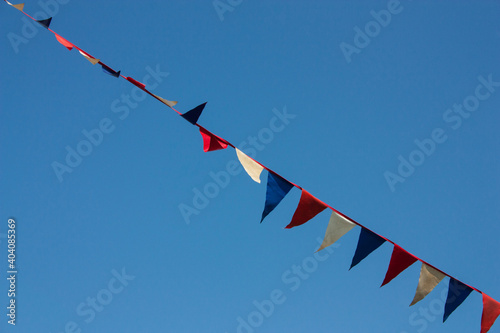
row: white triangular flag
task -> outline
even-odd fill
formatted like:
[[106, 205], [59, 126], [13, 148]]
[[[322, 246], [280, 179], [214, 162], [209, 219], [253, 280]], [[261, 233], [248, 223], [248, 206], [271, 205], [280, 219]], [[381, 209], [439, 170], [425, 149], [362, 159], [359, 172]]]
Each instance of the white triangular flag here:
[[94, 65], [98, 63], [99, 63], [100, 59], [95, 58], [91, 57], [79, 50], [80, 54], [82, 55], [89, 61]]
[[179, 102], [176, 101], [170, 101], [163, 98], [157, 95], [153, 94], [153, 95], [163, 103], [172, 108], [174, 106]]
[[8, 4], [17, 9], [21, 11], [23, 11], [24, 5], [24, 3], [17, 4], [13, 4], [8, 1], [6, 1], [7, 3]]
[[237, 148], [235, 148], [237, 155], [238, 158], [240, 162], [248, 174], [255, 182], [260, 183], [260, 175], [264, 168], [259, 164], [245, 154]]
[[345, 234], [353, 228], [356, 224], [348, 220], [335, 212], [332, 212], [326, 231], [323, 242], [320, 247], [316, 252], [317, 252], [331, 245], [339, 239]]
[[414, 305], [428, 295], [439, 283], [445, 276], [444, 274], [422, 262], [422, 266], [420, 274], [419, 281], [417, 288], [416, 293], [412, 302], [410, 306]]

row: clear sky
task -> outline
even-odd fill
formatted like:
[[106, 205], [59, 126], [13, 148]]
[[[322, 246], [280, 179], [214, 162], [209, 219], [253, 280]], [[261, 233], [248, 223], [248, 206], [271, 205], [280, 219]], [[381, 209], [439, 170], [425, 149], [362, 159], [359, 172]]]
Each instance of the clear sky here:
[[[140, 95], [128, 81], [110, 76], [83, 58], [76, 49], [68, 51], [42, 26], [30, 26], [22, 13], [2, 2], [0, 6], [1, 87], [0, 134], [0, 295], [2, 332], [396, 332], [479, 332], [482, 305], [480, 293], [475, 292], [442, 324], [443, 293], [447, 291], [447, 277], [425, 300], [409, 308], [418, 281], [420, 265], [416, 263], [381, 289], [393, 247], [386, 243], [349, 272], [360, 229], [356, 227], [333, 246], [314, 256], [326, 229], [330, 212], [325, 211], [303, 226], [286, 230], [301, 193], [295, 188], [260, 225], [266, 190], [266, 173], [259, 185], [239, 169], [229, 175], [237, 155], [232, 148], [205, 154], [198, 130], [156, 99]], [[500, 300], [499, 184], [500, 30], [498, 1], [204, 1], [131, 1], [25, 0], [25, 12], [38, 18], [54, 17], [50, 28], [124, 75], [146, 83], [154, 94], [179, 102], [176, 108], [183, 113], [208, 100], [199, 123], [214, 133], [255, 153], [256, 159], [335, 208], [453, 276]], [[7, 324], [7, 219], [16, 219], [17, 254], [16, 327]], [[65, 172], [55, 172], [54, 165], [66, 165]], [[499, 322], [489, 332], [500, 332]], [[79, 149], [85, 156], [70, 156]]]

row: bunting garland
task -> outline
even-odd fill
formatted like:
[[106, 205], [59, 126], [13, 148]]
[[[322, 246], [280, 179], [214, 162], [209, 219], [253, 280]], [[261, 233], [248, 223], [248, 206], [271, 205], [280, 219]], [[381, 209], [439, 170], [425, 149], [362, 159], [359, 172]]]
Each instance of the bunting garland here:
[[186, 120], [192, 124], [198, 126], [203, 140], [203, 151], [208, 152], [225, 149], [229, 146], [233, 147], [241, 164], [250, 177], [257, 183], [261, 183], [260, 176], [265, 168], [268, 172], [265, 203], [261, 218], [261, 223], [267, 215], [273, 211], [294, 186], [301, 190], [301, 196], [291, 221], [285, 228], [289, 229], [304, 224], [326, 209], [332, 210], [323, 241], [318, 251], [330, 246], [357, 225], [361, 227], [357, 245], [350, 268], [351, 269], [387, 241], [394, 246], [387, 271], [381, 286], [388, 283], [406, 269], [417, 261], [422, 263], [419, 279], [415, 295], [410, 305], [414, 305], [428, 295], [447, 275], [450, 279], [443, 318], [443, 322], [463, 303], [473, 290], [482, 294], [483, 308], [481, 323], [481, 333], [486, 333], [491, 327], [500, 314], [500, 303], [477, 289], [468, 285], [441, 271], [419, 258], [411, 254], [395, 243], [367, 228], [318, 199], [304, 189], [292, 183], [273, 171], [248, 156], [224, 139], [214, 134], [198, 124], [198, 120], [206, 105], [206, 102], [183, 114], [173, 108], [178, 102], [167, 100], [148, 91], [145, 84], [132, 78], [121, 75], [121, 71], [116, 71], [49, 28], [52, 17], [38, 21], [24, 12], [24, 3], [14, 4], [4, 0], [9, 5], [15, 8], [44, 27], [55, 35], [57, 41], [69, 50], [76, 48], [80, 54], [93, 64], [100, 64], [105, 73], [117, 78], [121, 77], [152, 96], [175, 111]]

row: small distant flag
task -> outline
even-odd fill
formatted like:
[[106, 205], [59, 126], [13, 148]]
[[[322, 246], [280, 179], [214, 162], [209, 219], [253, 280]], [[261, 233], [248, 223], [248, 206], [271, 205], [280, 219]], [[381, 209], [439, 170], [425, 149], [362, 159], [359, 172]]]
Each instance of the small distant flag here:
[[98, 63], [99, 63], [100, 59], [95, 58], [85, 53], [80, 50], [79, 51], [82, 56], [83, 56], [94, 65]]
[[49, 28], [52, 18], [51, 16], [50, 18], [42, 20], [36, 20], [38, 23], [47, 29]]

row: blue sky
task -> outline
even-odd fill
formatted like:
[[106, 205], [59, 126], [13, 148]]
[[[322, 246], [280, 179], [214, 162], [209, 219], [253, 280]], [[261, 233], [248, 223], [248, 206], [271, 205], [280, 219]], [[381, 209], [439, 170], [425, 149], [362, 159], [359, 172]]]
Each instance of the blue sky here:
[[[409, 308], [417, 284], [420, 267], [417, 263], [380, 289], [393, 248], [386, 244], [348, 272], [360, 230], [356, 227], [333, 246], [314, 256], [328, 224], [327, 210], [303, 226], [286, 231], [301, 193], [295, 188], [260, 225], [266, 187], [266, 175], [259, 186], [240, 170], [235, 176], [222, 176], [236, 158], [233, 148], [204, 154], [199, 131], [154, 98], [138, 96], [129, 82], [108, 76], [73, 50], [69, 52], [40, 26], [31, 31], [21, 13], [2, 3], [0, 146], [0, 233], [2, 277], [7, 269], [7, 218], [14, 217], [17, 224], [17, 325], [8, 325], [5, 306], [0, 325], [2, 332], [247, 332], [479, 332], [482, 307], [481, 296], [475, 292], [442, 324], [442, 294], [447, 290], [448, 278], [419, 304]], [[151, 91], [169, 100], [178, 100], [177, 110], [184, 112], [208, 100], [199, 124], [237, 145], [243, 143], [256, 150], [256, 159], [328, 204], [446, 272], [498, 299], [500, 235], [498, 134], [500, 87], [483, 81], [500, 82], [498, 2], [494, 1], [290, 1], [101, 1], [24, 1], [27, 14], [54, 15], [50, 28], [110, 66], [140, 81], [148, 74]], [[52, 165], [66, 162], [68, 149], [90, 149], [72, 169], [58, 177]], [[208, 187], [215, 191], [210, 199], [194, 204], [195, 193]], [[415, 141], [429, 142], [436, 130], [439, 141], [425, 154]], [[398, 173], [400, 158], [418, 164], [411, 169]], [[8, 305], [6, 279], [0, 283], [1, 304]], [[186, 205], [198, 211], [186, 219], [178, 207]], [[374, 19], [381, 10], [394, 12], [380, 24]], [[85, 147], [86, 133], [96, 133], [95, 144]], [[465, 103], [474, 111], [454, 111], [454, 106]], [[394, 183], [387, 182], [388, 172], [401, 177]], [[372, 35], [357, 38], [357, 28]], [[358, 51], [345, 53], [347, 43]], [[225, 181], [214, 186], [216, 176]], [[499, 323], [489, 332], [500, 332]]]

